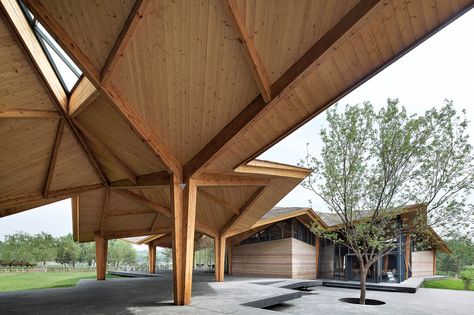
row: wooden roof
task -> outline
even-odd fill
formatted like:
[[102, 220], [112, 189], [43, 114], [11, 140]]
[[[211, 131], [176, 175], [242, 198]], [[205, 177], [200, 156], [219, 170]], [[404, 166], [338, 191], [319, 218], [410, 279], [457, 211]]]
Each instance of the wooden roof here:
[[472, 7], [474, 0], [384, 0], [323, 0], [262, 0], [256, 1], [234, 0], [221, 1], [115, 0], [24, 0], [25, 4], [81, 70], [85, 74], [70, 94], [65, 91], [16, 0], [0, 0], [0, 175], [0, 217], [12, 214], [73, 196], [74, 237], [82, 241], [91, 240], [93, 231], [101, 231], [110, 237], [146, 235], [169, 226], [169, 173], [183, 179], [194, 177], [199, 184], [196, 218], [198, 231], [210, 235], [223, 232], [231, 236], [251, 227], [307, 174], [307, 170], [254, 159], [261, 153]]

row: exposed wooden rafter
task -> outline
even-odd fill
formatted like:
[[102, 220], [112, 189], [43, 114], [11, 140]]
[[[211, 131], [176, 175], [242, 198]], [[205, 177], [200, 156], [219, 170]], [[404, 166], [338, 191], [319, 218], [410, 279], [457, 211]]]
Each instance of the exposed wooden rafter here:
[[170, 209], [161, 205], [154, 201], [148, 199], [138, 194], [125, 189], [116, 189], [113, 193], [117, 193], [126, 198], [141, 204], [144, 206], [161, 213], [168, 217], [172, 216], [171, 215]]
[[136, 176], [136, 182], [134, 183], [128, 179], [120, 180], [111, 182], [110, 185], [111, 189], [141, 188], [139, 189], [157, 188], [158, 186], [169, 185], [170, 181], [170, 176], [168, 172], [164, 171], [145, 175]]
[[103, 236], [106, 225], [106, 221], [107, 219], [110, 206], [110, 189], [106, 189], [104, 196], [104, 200], [102, 210], [100, 226], [100, 234]]
[[48, 170], [45, 181], [43, 192], [44, 197], [47, 198], [48, 196], [49, 191], [54, 170], [61, 140], [64, 129], [64, 124], [65, 124], [63, 119], [61, 119], [59, 123], [53, 148], [48, 169]]
[[61, 117], [60, 113], [58, 111], [38, 110], [29, 110], [19, 109], [15, 109], [13, 110], [0, 110], [0, 118], [51, 118], [60, 119]]
[[106, 85], [109, 81], [121, 57], [123, 57], [126, 48], [131, 39], [134, 32], [137, 28], [141, 20], [152, 2], [151, 0], [137, 0], [117, 40], [116, 41], [112, 50], [101, 73], [101, 81], [102, 85]]
[[184, 166], [184, 176], [187, 177], [197, 176], [202, 172], [205, 165], [219, 155], [227, 145], [246, 130], [256, 118], [260, 115], [270, 106], [271, 106], [283, 91], [288, 88], [306, 71], [345, 34], [352, 28], [373, 8], [378, 4], [380, 0], [369, 0], [360, 2], [356, 5], [332, 28], [324, 35], [276, 81], [271, 86], [271, 100], [268, 104], [261, 95], [255, 99], [228, 124], [195, 156]]
[[169, 228], [159, 228], [161, 229], [155, 231], [150, 229], [135, 229], [131, 230], [109, 231], [105, 231], [103, 236], [107, 239], [113, 239], [129, 237], [144, 236], [155, 234], [171, 233], [171, 229]]
[[77, 116], [90, 104], [100, 95], [99, 91], [90, 81], [87, 77], [82, 77], [70, 97], [69, 102], [68, 111], [71, 118], [75, 118]]
[[18, 42], [28, 57], [28, 61], [33, 65], [33, 68], [43, 84], [52, 97], [53, 102], [61, 116], [71, 129], [78, 144], [89, 161], [94, 170], [104, 186], [108, 186], [108, 181], [87, 145], [76, 131], [66, 112], [67, 106], [67, 96], [61, 83], [55, 73], [50, 63], [21, 9], [17, 1], [13, 0], [0, 0], [1, 4], [0, 9], [8, 22], [10, 27], [16, 35]]
[[271, 181], [267, 178], [263, 178], [242, 176], [226, 175], [204, 174], [200, 176], [195, 180], [197, 186], [201, 187], [226, 186], [267, 186]]
[[237, 215], [241, 214], [240, 213], [240, 209], [225, 200], [214, 195], [202, 189], [199, 189], [198, 191], [200, 195], [201, 195], [207, 199], [218, 204], [224, 208], [232, 212]]
[[158, 224], [160, 216], [161, 213], [156, 213], [155, 217], [152, 223], [150, 228], [151, 230], [155, 230], [157, 224]]
[[240, 211], [240, 215], [234, 215], [225, 226], [221, 229], [220, 233], [219, 233], [221, 237], [229, 237], [229, 231], [233, 229], [252, 207], [257, 200], [261, 197], [267, 188], [265, 187], [261, 187], [252, 195], [241, 209]]
[[135, 175], [129, 166], [121, 159], [106, 145], [99, 139], [95, 135], [88, 131], [86, 127], [81, 123], [77, 120], [73, 120], [74, 123], [85, 137], [89, 141], [104, 155], [113, 161], [113, 162], [119, 169], [122, 172], [127, 176], [128, 180], [135, 184], [136, 184], [137, 180]]
[[157, 212], [153, 210], [145, 210], [147, 209], [141, 210], [128, 210], [120, 211], [116, 209], [113, 209], [114, 212], [108, 214], [108, 217], [115, 217], [128, 216], [144, 214], [156, 214]]
[[242, 50], [250, 67], [251, 72], [265, 102], [271, 102], [271, 89], [267, 74], [254, 45], [245, 27], [244, 21], [239, 12], [239, 10], [235, 0], [227, 0], [224, 5], [226, 13], [235, 31], [238, 35]]

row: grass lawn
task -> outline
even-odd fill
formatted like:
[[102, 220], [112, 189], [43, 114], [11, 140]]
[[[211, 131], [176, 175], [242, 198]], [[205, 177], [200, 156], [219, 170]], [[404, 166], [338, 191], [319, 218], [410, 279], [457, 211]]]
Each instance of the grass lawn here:
[[[434, 280], [430, 280], [425, 282], [423, 285], [424, 288], [434, 288], [441, 289], [460, 290], [464, 290], [464, 288], [463, 281], [459, 279], [449, 278], [448, 279]], [[471, 284], [470, 289], [472, 291], [474, 291], [474, 284]]]
[[[21, 272], [19, 273], [15, 272], [13, 273], [0, 273], [0, 292], [48, 288], [73, 287], [82, 279], [95, 279], [96, 275], [95, 272]], [[107, 279], [113, 278], [117, 278], [117, 276], [113, 276], [107, 275]]]

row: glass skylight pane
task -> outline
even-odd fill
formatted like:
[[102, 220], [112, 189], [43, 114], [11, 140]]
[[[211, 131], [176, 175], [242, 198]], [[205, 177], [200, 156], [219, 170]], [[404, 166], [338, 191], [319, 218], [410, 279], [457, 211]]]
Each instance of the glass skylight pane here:
[[67, 91], [71, 91], [74, 86], [78, 80], [78, 78], [76, 75], [68, 66], [58, 55], [55, 50], [53, 50], [47, 42], [43, 42], [46, 49], [50, 57], [52, 62], [55, 66], [57, 71], [61, 77], [63, 83]]
[[72, 60], [63, 50], [55, 40], [39, 22], [36, 22], [36, 26], [40, 32], [41, 36], [47, 37], [44, 39], [48, 42], [49, 46], [53, 45], [55, 47], [50, 47], [55, 49], [62, 57], [66, 59], [66, 63], [70, 65], [72, 69], [70, 70], [75, 73], [76, 73], [77, 77], [80, 77], [82, 73]]

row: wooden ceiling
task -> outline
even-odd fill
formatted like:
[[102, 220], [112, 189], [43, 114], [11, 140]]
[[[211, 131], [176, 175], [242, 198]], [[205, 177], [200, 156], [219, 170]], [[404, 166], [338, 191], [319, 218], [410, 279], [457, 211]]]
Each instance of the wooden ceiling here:
[[474, 0], [363, 0], [260, 0], [256, 1], [232, 0], [186, 1], [172, 0], [24, 0], [25, 4], [85, 74], [71, 93], [65, 92], [16, 0], [1, 0], [0, 36], [0, 217], [73, 196], [75, 238], [82, 241], [92, 240], [94, 232], [100, 231], [109, 237], [122, 237], [167, 232], [170, 224], [170, 173], [182, 179], [195, 178], [198, 186], [196, 221], [199, 232], [211, 236], [218, 234], [234, 235], [252, 226], [307, 175], [308, 170], [254, 159], [264, 151], [472, 7]]

